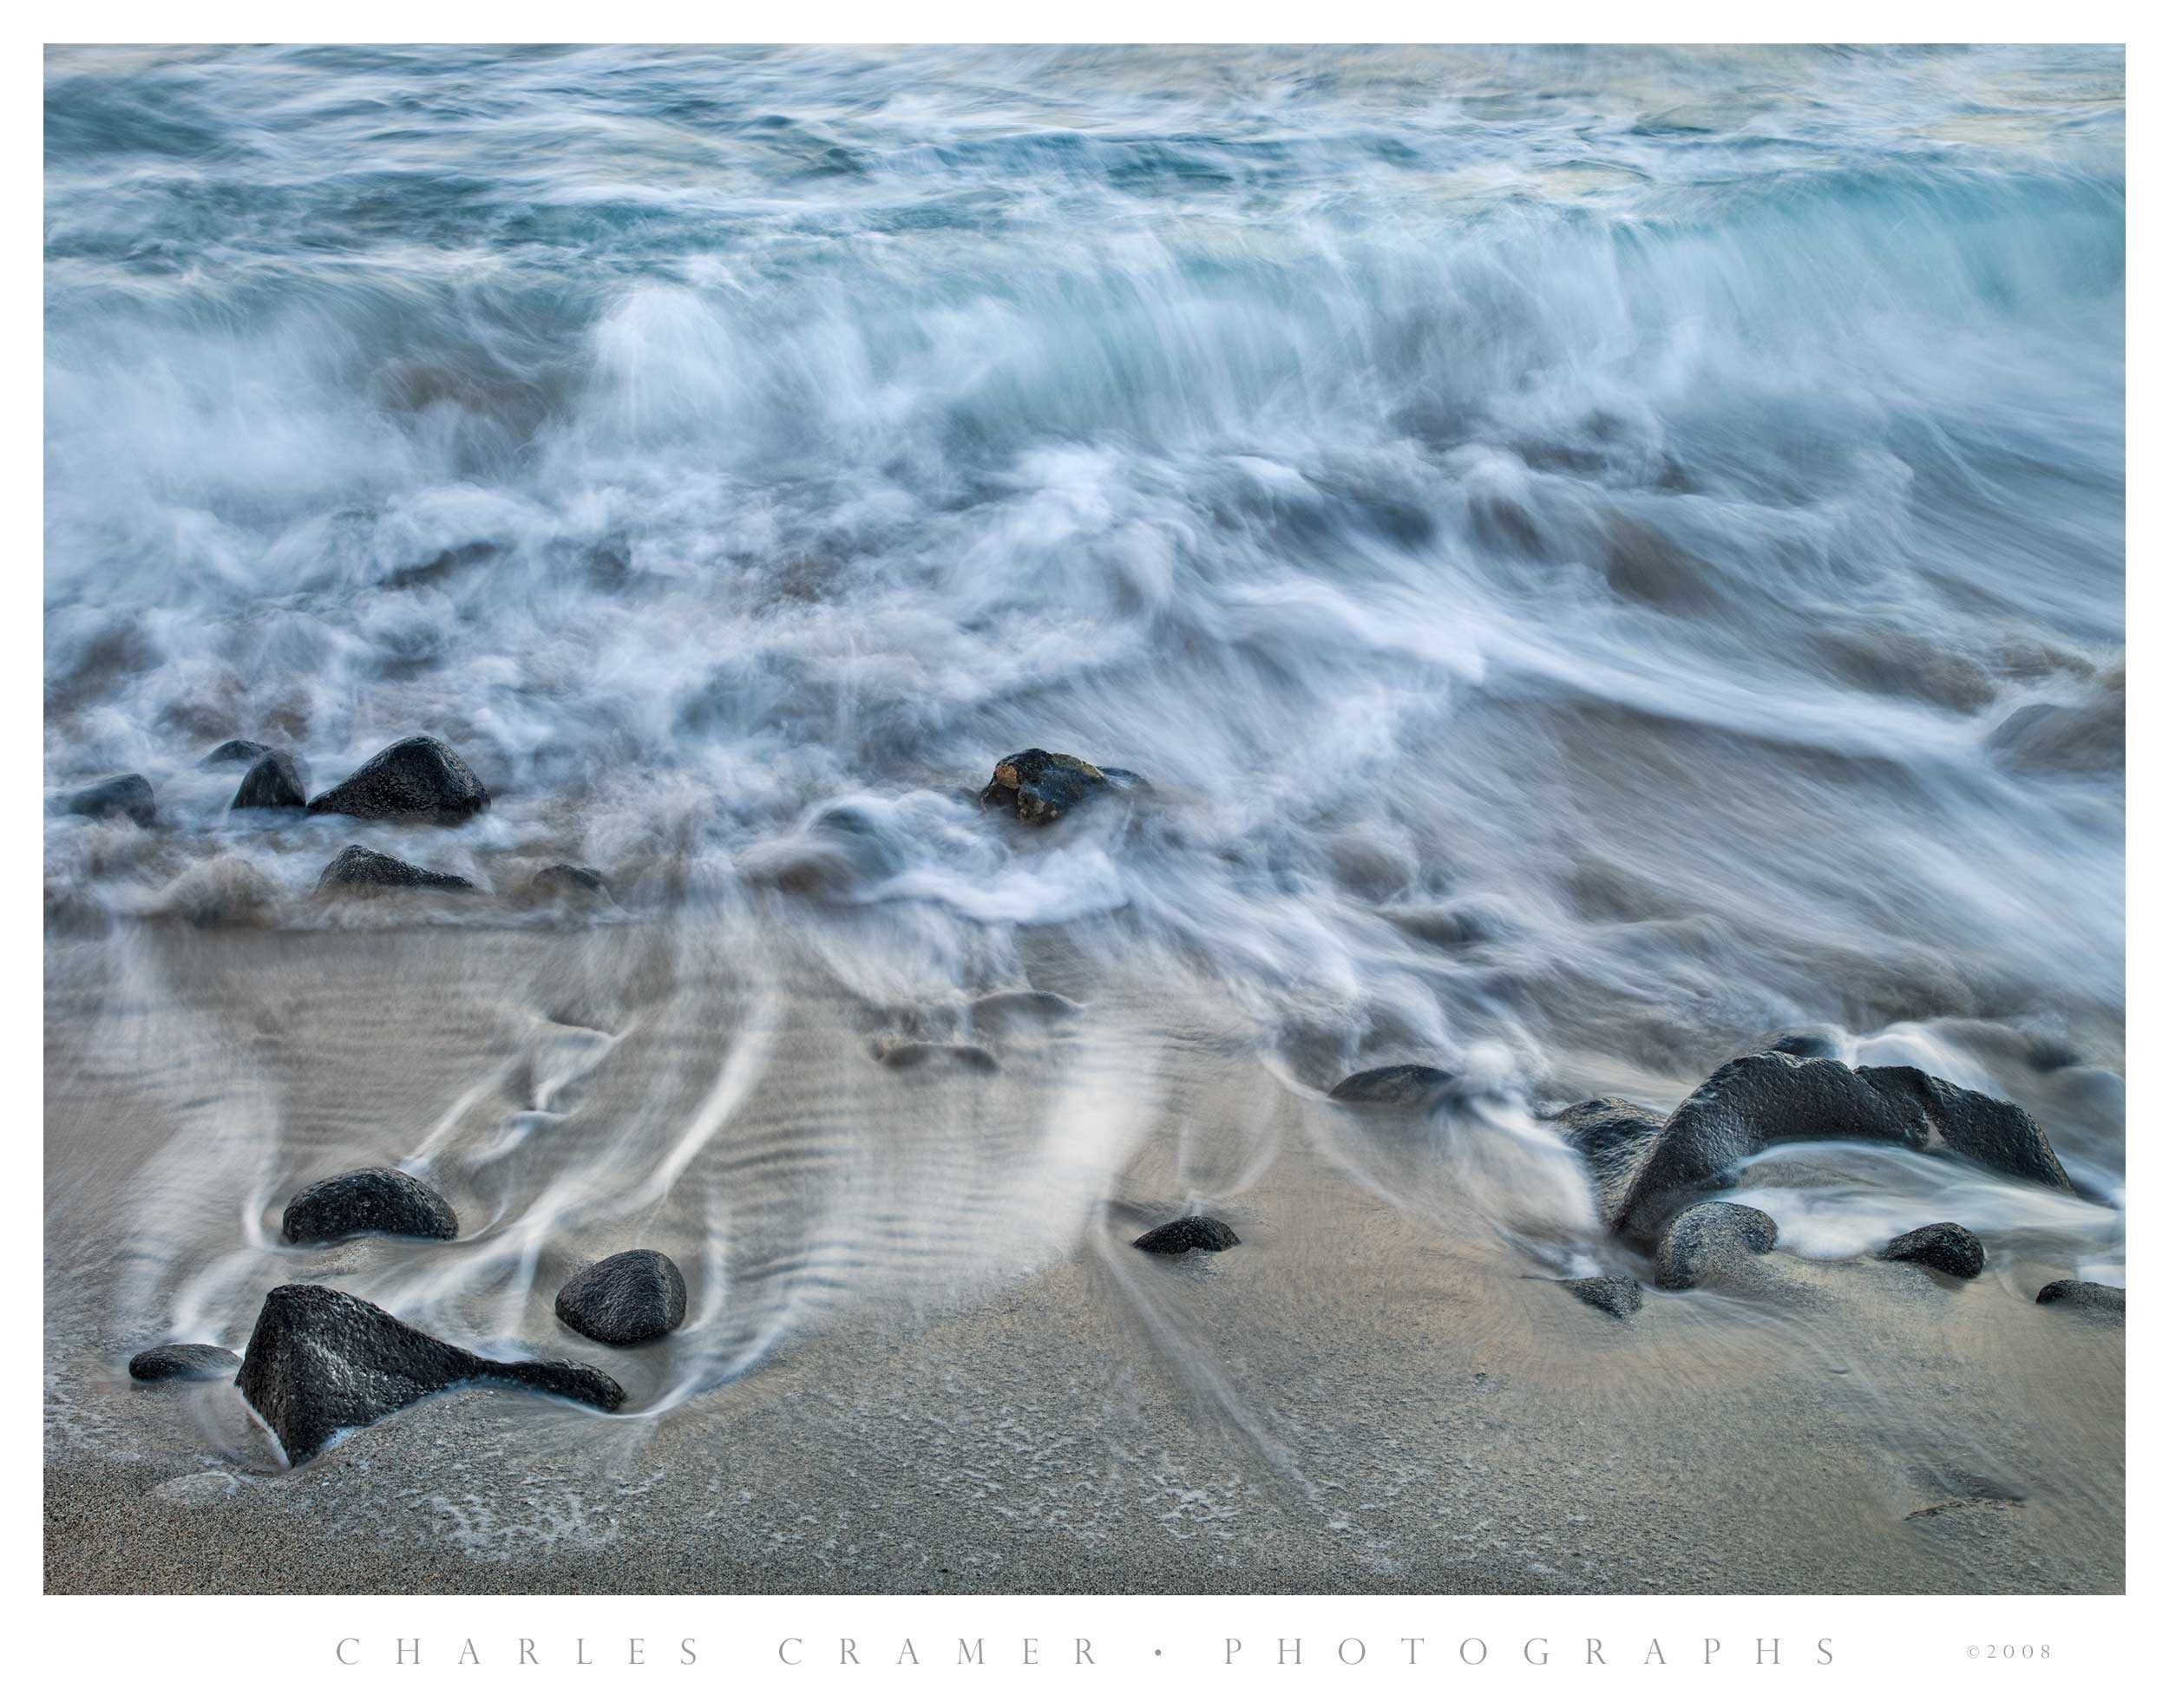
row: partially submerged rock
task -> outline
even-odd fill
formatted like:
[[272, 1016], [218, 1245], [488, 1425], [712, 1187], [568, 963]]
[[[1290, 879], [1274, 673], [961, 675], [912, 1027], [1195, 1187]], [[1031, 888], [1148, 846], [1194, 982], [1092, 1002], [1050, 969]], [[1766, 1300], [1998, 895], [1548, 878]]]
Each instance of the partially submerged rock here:
[[1403, 1063], [1361, 1070], [1341, 1080], [1329, 1092], [1330, 1098], [1345, 1103], [1412, 1106], [1427, 1105], [1445, 1095], [1458, 1077], [1451, 1071], [1427, 1065]]
[[2036, 1294], [2036, 1303], [2123, 1322], [2126, 1315], [2126, 1289], [2069, 1278], [2047, 1283]]
[[1132, 788], [1143, 782], [1136, 773], [1115, 769], [1104, 769], [1077, 756], [1033, 748], [1006, 756], [996, 764], [991, 780], [978, 797], [982, 808], [1013, 812], [1024, 823], [1045, 825], [1109, 791]]
[[2008, 769], [2023, 773], [2107, 774], [2123, 770], [2126, 762], [2126, 672], [2120, 665], [2075, 704], [2045, 703], [2022, 706], [2009, 715], [1988, 737], [1989, 750]]
[[681, 1326], [686, 1312], [687, 1290], [681, 1272], [667, 1255], [650, 1249], [637, 1249], [620, 1253], [583, 1267], [563, 1286], [554, 1300], [556, 1315], [575, 1332], [606, 1345], [630, 1345], [654, 1339]]
[[2003, 1173], [2069, 1192], [2071, 1183], [2040, 1129], [2019, 1106], [1951, 1084], [1912, 1067], [1851, 1068], [1839, 1062], [1767, 1051], [1728, 1062], [1684, 1101], [1655, 1134], [1615, 1146], [1606, 1164], [1615, 1201], [1606, 1207], [1614, 1225], [1646, 1238], [1681, 1204], [1729, 1184], [1745, 1159], [1777, 1143], [1821, 1138], [1845, 1138], [1895, 1143], [1917, 1150], [1943, 1149]]
[[1917, 1109], [1927, 1120], [1926, 1148], [1943, 1148], [1998, 1172], [2072, 1194], [2074, 1188], [2066, 1171], [2035, 1121], [2017, 1104], [1962, 1088], [1910, 1065], [1862, 1068], [1857, 1073], [1891, 1100]]
[[1840, 1054], [1840, 1045], [1835, 1037], [1818, 1031], [1802, 1029], [1779, 1032], [1766, 1038], [1747, 1053], [1775, 1052], [1805, 1059], [1837, 1059]]
[[1663, 1126], [1663, 1117], [1646, 1107], [1619, 1097], [1605, 1096], [1574, 1103], [1550, 1116], [1567, 1142], [1582, 1155], [1596, 1186], [1599, 1209], [1608, 1225], [1617, 1226], [1630, 1184]]
[[307, 772], [299, 757], [283, 749], [266, 751], [252, 763], [231, 803], [232, 809], [304, 808], [307, 801]]
[[155, 800], [151, 783], [141, 775], [130, 773], [109, 777], [63, 798], [62, 810], [71, 815], [96, 818], [126, 816], [142, 827], [151, 825], [155, 816]]
[[147, 911], [151, 917], [180, 919], [199, 928], [213, 928], [258, 922], [272, 912], [280, 894], [270, 878], [235, 855], [221, 854], [185, 870], [153, 900]]
[[986, 1075], [999, 1071], [999, 1060], [990, 1050], [974, 1044], [907, 1040], [879, 1043], [875, 1047], [875, 1058], [885, 1067], [900, 1070], [930, 1065], [947, 1065]]
[[138, 1382], [230, 1380], [242, 1359], [229, 1349], [202, 1343], [174, 1343], [147, 1349], [134, 1355], [128, 1365], [129, 1376]]
[[1725, 1276], [1741, 1277], [1743, 1265], [1772, 1251], [1779, 1232], [1773, 1220], [1762, 1211], [1737, 1202], [1712, 1202], [1692, 1206], [1673, 1219], [1661, 1234], [1655, 1253], [1655, 1281], [1658, 1287], [1675, 1291], [1689, 1289]]
[[987, 993], [970, 1000], [969, 1011], [973, 1028], [997, 1031], [1020, 1024], [1052, 1024], [1081, 1013], [1081, 1005], [1055, 991], [1026, 988]]
[[609, 900], [609, 893], [603, 874], [594, 868], [566, 863], [555, 863], [539, 869], [528, 881], [528, 891], [538, 895], [562, 899]]
[[1960, 1224], [1947, 1221], [1922, 1227], [1895, 1237], [1884, 1247], [1883, 1257], [1889, 1260], [1916, 1263], [1962, 1279], [1976, 1278], [1985, 1265], [1985, 1253], [1979, 1238]]
[[360, 845], [349, 845], [323, 869], [316, 890], [344, 888], [419, 888], [453, 891], [472, 891], [476, 886], [462, 876], [429, 870]]
[[343, 782], [306, 803], [311, 814], [337, 814], [368, 820], [423, 820], [446, 825], [461, 822], [489, 807], [489, 795], [472, 770], [447, 744], [431, 736], [416, 736], [396, 743], [377, 754]]
[[1609, 1276], [1568, 1280], [1560, 1284], [1588, 1306], [1617, 1319], [1623, 1319], [1639, 1311], [1643, 1306], [1643, 1290], [1639, 1281], [1628, 1276]]
[[234, 766], [250, 766], [272, 750], [268, 745], [251, 740], [237, 738], [226, 741], [206, 755], [199, 763], [203, 769]]
[[321, 1181], [303, 1190], [288, 1204], [281, 1220], [282, 1237], [290, 1243], [326, 1242], [370, 1233], [439, 1240], [452, 1240], [459, 1233], [456, 1214], [445, 1199], [429, 1186], [400, 1170], [370, 1167]]
[[1229, 1226], [1214, 1218], [1189, 1214], [1150, 1230], [1132, 1242], [1136, 1248], [1157, 1254], [1174, 1255], [1195, 1250], [1214, 1253], [1224, 1251], [1242, 1243]]
[[294, 1284], [276, 1287], [267, 1296], [241, 1363], [238, 1381], [251, 1406], [277, 1436], [294, 1464], [313, 1456], [340, 1430], [364, 1426], [421, 1399], [467, 1381], [492, 1380], [517, 1384], [613, 1412], [624, 1404], [625, 1391], [607, 1375], [581, 1364], [539, 1361], [503, 1362], [484, 1358], [430, 1336], [355, 1296], [318, 1285]]

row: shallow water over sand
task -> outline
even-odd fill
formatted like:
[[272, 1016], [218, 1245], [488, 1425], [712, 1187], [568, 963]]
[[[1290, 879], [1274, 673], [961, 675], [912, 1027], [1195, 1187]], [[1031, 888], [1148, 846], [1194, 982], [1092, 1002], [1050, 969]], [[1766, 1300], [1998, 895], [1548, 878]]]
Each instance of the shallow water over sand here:
[[[1247, 1512], [1172, 1574], [1251, 1558], [1282, 1521], [1346, 1540], [1330, 1574], [1438, 1576], [1469, 1549], [1405, 1538], [1333, 1468], [1359, 1434], [1325, 1414], [1398, 1358], [1442, 1383], [1550, 1370], [1561, 1386], [1456, 1415], [1553, 1443], [1593, 1383], [1661, 1400], [1783, 1367], [1886, 1475], [1872, 1548], [1818, 1521], [1799, 1556], [1835, 1586], [1897, 1575], [1943, 1485], [2036, 1490], [2015, 1524], [2074, 1524], [2073, 1577], [2099, 1587], [2122, 1472], [2089, 1342], [2028, 1314], [2040, 1280], [2124, 1274], [2124, 68], [2116, 52], [55, 50], [46, 61], [48, 1236], [74, 1282], [48, 1319], [59, 1436], [126, 1463], [112, 1371], [153, 1339], [243, 1340], [268, 1286], [321, 1278], [477, 1349], [571, 1353], [549, 1300], [582, 1257], [662, 1246], [689, 1279], [687, 1327], [610, 1365], [634, 1397], [616, 1420], [487, 1395], [421, 1409], [509, 1423], [493, 1452], [664, 1454], [780, 1396], [838, 1393], [848, 1346], [903, 1384], [965, 1382], [1004, 1329], [1086, 1392], [1141, 1384], [1116, 1448], [1045, 1450], [1084, 1483], [1161, 1456], [1183, 1510]], [[1822, 1031], [1848, 1062], [1910, 1063], [2030, 1109], [2081, 1189], [2069, 1200], [1916, 1155], [1799, 1145], [1752, 1165], [1734, 1194], [1776, 1216], [1791, 1302], [1662, 1299], [1612, 1343], [1553, 1280], [1628, 1270], [1543, 1109], [1597, 1093], [1670, 1104], [1777, 1027]], [[234, 736], [291, 746], [320, 789], [416, 730], [449, 741], [491, 791], [491, 810], [454, 828], [229, 809], [239, 775], [200, 762]], [[379, 1163], [423, 1175], [459, 1207], [457, 1242], [283, 1247], [278, 1212], [310, 1180]], [[1878, 1345], [1897, 1361], [1970, 1358], [2088, 1443], [2052, 1498], [2003, 1424], [1934, 1423], [1918, 1374], [1810, 1384]], [[1142, 773], [1150, 790], [1039, 829], [976, 806], [995, 760], [1034, 743]], [[1962, 1298], [1864, 1256], [1904, 1227], [1955, 1217], [1982, 1234], [1992, 1271]], [[318, 900], [316, 874], [352, 841], [474, 880], [475, 894]], [[1402, 1061], [1456, 1072], [1458, 1098], [1431, 1121], [1353, 1114], [1322, 1094], [1349, 1072]], [[1143, 1266], [1127, 1239], [1190, 1207], [1229, 1219], [1246, 1243], [1216, 1268]], [[164, 1452], [264, 1469], [252, 1426], [192, 1396]], [[62, 811], [70, 791], [121, 770], [156, 789], [150, 826]], [[1438, 1415], [1371, 1465], [1385, 1489], [1436, 1471], [1456, 1436]], [[596, 867], [608, 899], [538, 893], [538, 869]], [[1330, 1315], [1340, 1353], [1294, 1327], [1340, 1276]]]

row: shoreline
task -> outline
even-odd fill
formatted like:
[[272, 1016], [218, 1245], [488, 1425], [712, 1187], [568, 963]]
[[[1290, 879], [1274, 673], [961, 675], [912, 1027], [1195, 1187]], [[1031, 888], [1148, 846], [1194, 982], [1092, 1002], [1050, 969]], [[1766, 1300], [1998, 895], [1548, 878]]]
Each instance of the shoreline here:
[[[1538, 1188], [1469, 1135], [1296, 1096], [1202, 999], [1088, 986], [1082, 962], [1064, 970], [1077, 1015], [1000, 1039], [996, 1073], [885, 1068], [865, 1046], [879, 1011], [778, 935], [751, 942], [721, 932], [711, 946], [653, 934], [473, 941], [412, 932], [311, 956], [234, 935], [167, 936], [127, 978], [94, 953], [59, 966], [48, 1011], [45, 1575], [49, 1593], [2118, 1593], [2124, 1587], [2123, 1331], [2033, 1304], [2053, 1266], [1991, 1242], [1989, 1273], [1961, 1286], [1910, 1264], [1770, 1254], [1755, 1294], [1655, 1292], [1623, 1322], [1589, 1308], [1500, 1227], [1493, 1201]], [[593, 1362], [632, 1396], [616, 1417], [495, 1388], [461, 1388], [388, 1417], [285, 1474], [228, 1385], [130, 1384], [126, 1358], [177, 1326], [238, 1347], [267, 1279], [349, 1289], [462, 1345]], [[317, 1250], [242, 1241], [234, 1215], [371, 1148], [385, 1162], [422, 1152], [469, 1225], [442, 1249], [373, 1238]], [[694, 1295], [687, 1326], [651, 1348], [580, 1344], [548, 1316], [555, 1276], [579, 1254], [635, 1244], [677, 1253]], [[1229, 1222], [1242, 1244], [1214, 1255], [1151, 1258], [1129, 1241], [1191, 1206]], [[540, 1241], [530, 1279], [494, 1266], [527, 1228]], [[550, 1189], [594, 1180], [537, 1220]], [[726, 1082], [737, 1099], [704, 1130]]]

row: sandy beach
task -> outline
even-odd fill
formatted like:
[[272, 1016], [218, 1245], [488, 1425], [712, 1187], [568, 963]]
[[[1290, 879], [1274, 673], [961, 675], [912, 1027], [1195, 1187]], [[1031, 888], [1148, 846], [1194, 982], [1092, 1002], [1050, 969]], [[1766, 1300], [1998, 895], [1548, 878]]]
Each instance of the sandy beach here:
[[50, 46], [43, 61], [44, 1553], [51, 1591], [2117, 1593], [2125, 1580], [2126, 375], [2125, 51], [2112, 46]]
[[[1183, 994], [1122, 990], [1048, 940], [1038, 971], [1079, 1005], [1059, 1020], [1011, 1023], [994, 1072], [878, 1062], [870, 1044], [898, 1024], [820, 965], [821, 935], [745, 919], [701, 932], [134, 933], [50, 945], [47, 1098], [46, 1576], [51, 1592], [1608, 1592], [2115, 1593], [2123, 1586], [2123, 1331], [2034, 1304], [2053, 1266], [2007, 1255], [1965, 1285], [1912, 1265], [1770, 1255], [1758, 1296], [1657, 1292], [1623, 1322], [1591, 1310], [1530, 1262], [1478, 1201], [1491, 1171], [1451, 1124], [1335, 1106], [1266, 1066], [1233, 1019]], [[614, 1373], [632, 1397], [616, 1417], [488, 1386], [461, 1390], [387, 1418], [291, 1472], [229, 1384], [132, 1384], [126, 1358], [166, 1338], [242, 1345], [267, 1286], [307, 1278], [355, 1292], [460, 1343], [583, 1359]], [[423, 1154], [468, 1226], [461, 1240], [282, 1249], [265, 1230], [287, 1190], [335, 1168]], [[550, 1295], [580, 1258], [638, 1244], [675, 1251], [693, 1294], [689, 1328], [655, 1346], [618, 1351], [578, 1340], [549, 1316]], [[1138, 1232], [1195, 1204], [1239, 1230], [1235, 1251], [1161, 1260], [1130, 1248]], [[619, 1190], [565, 1191], [582, 1157], [606, 1159]], [[506, 1155], [505, 1124], [530, 1107], [554, 1112]], [[568, 1057], [560, 1033], [613, 1040]]]

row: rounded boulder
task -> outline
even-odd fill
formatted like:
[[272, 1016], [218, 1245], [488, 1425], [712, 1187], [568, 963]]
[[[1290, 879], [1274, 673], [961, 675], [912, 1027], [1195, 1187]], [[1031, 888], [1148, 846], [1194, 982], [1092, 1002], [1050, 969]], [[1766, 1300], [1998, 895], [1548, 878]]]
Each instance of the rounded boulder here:
[[620, 1253], [583, 1267], [563, 1286], [555, 1300], [556, 1315], [570, 1328], [586, 1338], [613, 1345], [635, 1345], [672, 1332], [684, 1324], [688, 1294], [681, 1271], [667, 1255], [653, 1250], [638, 1249]]

